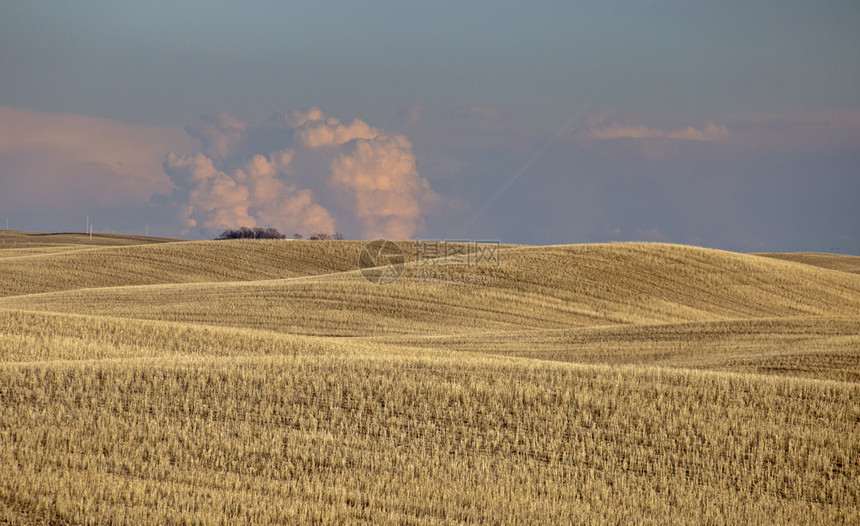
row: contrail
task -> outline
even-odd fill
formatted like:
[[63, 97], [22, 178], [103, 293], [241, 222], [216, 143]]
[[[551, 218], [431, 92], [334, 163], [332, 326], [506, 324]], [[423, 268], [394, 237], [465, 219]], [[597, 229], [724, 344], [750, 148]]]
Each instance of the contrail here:
[[542, 156], [545, 152], [564, 132], [568, 130], [581, 115], [593, 102], [588, 102], [551, 137], [504, 185], [498, 189], [496, 193], [482, 205], [480, 209], [461, 227], [464, 232], [475, 221], [519, 178], [525, 173], [536, 160]]

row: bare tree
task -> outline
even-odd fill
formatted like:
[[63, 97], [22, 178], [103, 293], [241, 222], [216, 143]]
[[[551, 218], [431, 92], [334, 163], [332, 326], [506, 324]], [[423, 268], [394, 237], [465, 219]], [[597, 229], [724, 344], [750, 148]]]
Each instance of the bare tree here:
[[244, 226], [237, 229], [228, 229], [224, 231], [216, 238], [217, 240], [240, 239], [286, 239], [285, 235], [280, 233], [276, 228], [265, 228], [259, 227], [249, 228]]

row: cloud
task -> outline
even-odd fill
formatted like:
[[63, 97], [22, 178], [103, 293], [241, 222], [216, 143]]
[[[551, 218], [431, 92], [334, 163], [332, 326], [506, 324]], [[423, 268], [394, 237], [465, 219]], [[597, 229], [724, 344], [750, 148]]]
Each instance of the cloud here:
[[394, 120], [397, 124], [404, 125], [413, 125], [418, 123], [424, 113], [426, 108], [422, 105], [411, 105], [411, 106], [398, 110], [395, 115]]
[[[301, 143], [308, 148], [316, 148], [324, 146], [339, 146], [355, 139], [372, 139], [380, 135], [381, 131], [358, 119], [353, 120], [349, 125], [344, 125], [337, 118], [325, 117], [320, 113], [313, 118], [306, 118], [297, 128], [296, 134]], [[311, 109], [320, 112], [316, 108]]]
[[186, 127], [187, 133], [205, 145], [205, 153], [210, 157], [218, 159], [225, 159], [235, 152], [236, 147], [243, 139], [245, 135], [247, 124], [240, 120], [225, 114], [221, 113], [202, 117], [201, 122], [190, 124]]
[[415, 157], [411, 150], [411, 144], [403, 136], [395, 135], [371, 139], [357, 139], [332, 161], [332, 178], [330, 182], [333, 189], [348, 194], [357, 218], [363, 223], [365, 237], [388, 237], [396, 239], [409, 239], [423, 227], [423, 211], [437, 205], [439, 198], [427, 181], [419, 176], [415, 166]]
[[673, 130], [663, 130], [655, 128], [650, 128], [643, 125], [631, 126], [624, 126], [613, 124], [592, 128], [583, 133], [583, 137], [597, 139], [616, 139], [621, 138], [644, 139], [667, 139], [697, 141], [720, 141], [726, 139], [729, 133], [726, 126], [709, 123], [699, 129], [690, 126]]
[[[847, 252], [858, 253], [858, 215], [856, 201], [860, 179], [854, 176], [860, 153], [860, 119], [856, 113], [696, 114], [650, 114], [606, 110], [585, 115], [574, 130], [556, 137], [558, 126], [531, 127], [515, 116], [484, 127], [472, 121], [428, 119], [408, 135], [420, 146], [419, 170], [444, 197], [444, 212], [428, 223], [434, 237], [491, 239], [527, 243], [599, 242], [612, 239], [684, 242], [742, 251], [779, 250], [826, 250], [836, 246]], [[538, 152], [542, 152], [526, 171], [468, 227], [461, 227]], [[457, 196], [467, 204], [457, 211], [448, 206]], [[588, 137], [593, 130], [603, 130], [603, 137], [618, 136], [617, 140]]]
[[211, 117], [187, 128], [201, 143], [202, 152], [187, 156], [168, 154], [163, 167], [179, 189], [174, 197], [183, 215], [182, 224], [199, 232], [242, 226], [267, 226], [290, 232], [332, 232], [339, 229], [350, 235], [404, 239], [413, 237], [423, 229], [425, 216], [432, 212], [439, 198], [417, 171], [411, 142], [404, 136], [375, 127], [359, 119], [344, 123], [314, 107], [304, 111], [292, 111], [258, 124], [243, 122], [225, 115]]
[[[624, 114], [615, 110], [603, 110], [592, 115], [588, 120], [585, 130], [575, 135], [576, 140], [636, 139], [643, 144], [649, 142], [665, 149], [669, 144], [690, 143], [710, 143], [726, 145], [725, 152], [762, 153], [786, 153], [831, 151], [838, 149], [854, 149], [860, 142], [860, 112], [799, 111], [776, 113], [732, 113], [712, 116], [699, 126], [689, 124], [689, 119], [683, 115], [662, 114], [652, 115]], [[641, 124], [644, 119], [658, 125]]]
[[183, 218], [186, 226], [195, 226], [199, 224], [208, 228], [222, 228], [240, 225], [255, 226], [255, 220], [248, 214], [249, 192], [247, 187], [238, 184], [235, 179], [215, 169], [211, 159], [202, 153], [182, 157], [169, 153], [165, 162], [165, 171], [175, 177], [183, 175], [185, 179], [192, 182], [188, 206], [185, 210], [188, 215]]
[[[285, 233], [341, 230], [347, 237], [499, 239], [509, 242], [548, 243], [643, 239], [687, 242], [737, 250], [831, 250], [860, 253], [856, 199], [860, 182], [855, 176], [860, 157], [860, 116], [857, 112], [699, 115], [601, 112], [582, 122], [584, 130], [561, 135], [473, 225], [463, 226], [484, 203], [557, 134], [558, 127], [532, 128], [512, 116], [481, 118], [481, 111], [464, 111], [465, 119], [423, 118], [406, 136], [361, 120], [341, 121], [315, 108], [278, 114], [258, 122], [219, 113], [182, 128], [137, 125], [82, 116], [0, 107], [0, 213], [11, 216], [11, 227], [35, 230], [83, 230], [86, 214], [101, 228], [143, 234], [145, 224], [154, 235], [211, 238], [226, 227], [271, 225]], [[642, 162], [643, 155], [661, 162]]]
[[585, 141], [593, 149], [615, 155], [632, 150], [653, 160], [661, 160], [678, 155], [685, 144], [706, 143], [727, 143], [732, 137], [728, 125], [709, 121], [698, 127], [683, 122], [683, 117], [662, 115], [650, 118], [658, 121], [659, 126], [647, 125], [638, 123], [643, 117], [639, 115], [625, 115], [616, 110], [606, 109], [597, 112], [589, 117], [585, 129], [575, 134], [576, 140]]
[[41, 112], [0, 106], [0, 204], [5, 209], [37, 216], [48, 215], [63, 217], [80, 214], [82, 209], [122, 207], [127, 210], [133, 207], [147, 207], [155, 194], [171, 194], [173, 183], [162, 169], [162, 160], [168, 150], [185, 151], [194, 144], [180, 128], [137, 125], [78, 115]]
[[313, 192], [308, 189], [298, 189], [295, 185], [286, 183], [280, 176], [289, 173], [290, 165], [294, 153], [291, 149], [274, 152], [267, 158], [261, 155], [256, 155], [246, 163], [243, 169], [236, 172], [237, 179], [245, 183], [249, 189], [249, 201], [254, 205], [253, 213], [263, 225], [292, 225], [294, 230], [309, 232], [323, 232], [330, 233], [335, 231], [334, 220], [327, 210], [316, 202]]
[[289, 151], [278, 151], [267, 158], [261, 155], [254, 155], [243, 167], [228, 174], [215, 168], [212, 159], [201, 153], [189, 156], [168, 155], [164, 163], [164, 170], [178, 182], [188, 188], [187, 206], [182, 207], [182, 222], [187, 227], [199, 226], [208, 229], [222, 229], [242, 226], [273, 225], [309, 232], [334, 232], [334, 222], [329, 213], [315, 201], [312, 192], [286, 183], [279, 176], [287, 171], [293, 154]]

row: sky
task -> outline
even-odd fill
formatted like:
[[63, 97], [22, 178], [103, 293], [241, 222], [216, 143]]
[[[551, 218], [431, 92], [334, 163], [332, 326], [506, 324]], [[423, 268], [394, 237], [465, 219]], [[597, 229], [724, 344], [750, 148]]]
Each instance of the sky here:
[[692, 244], [742, 252], [806, 251], [860, 254], [860, 5], [856, 2], [551, 1], [317, 2], [41, 2], [0, 0], [0, 227], [36, 231], [84, 231], [88, 215], [96, 230], [209, 240], [228, 227], [271, 226], [287, 234], [338, 231], [350, 239], [498, 240], [506, 243], [553, 244], [640, 240]]

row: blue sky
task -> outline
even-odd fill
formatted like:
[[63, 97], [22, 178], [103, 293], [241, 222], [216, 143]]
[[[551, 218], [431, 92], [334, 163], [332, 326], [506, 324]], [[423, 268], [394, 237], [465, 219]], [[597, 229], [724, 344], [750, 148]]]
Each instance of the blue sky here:
[[234, 220], [293, 230], [333, 227], [354, 238], [382, 235], [442, 239], [455, 237], [541, 244], [637, 239], [701, 244], [735, 250], [810, 250], [860, 253], [858, 165], [860, 158], [860, 6], [855, 2], [308, 2], [108, 2], [62, 3], [0, 1], [0, 215], [9, 215], [12, 227], [33, 230], [82, 230], [78, 216], [93, 215], [104, 230], [135, 232], [145, 227], [160, 235], [209, 237]]

